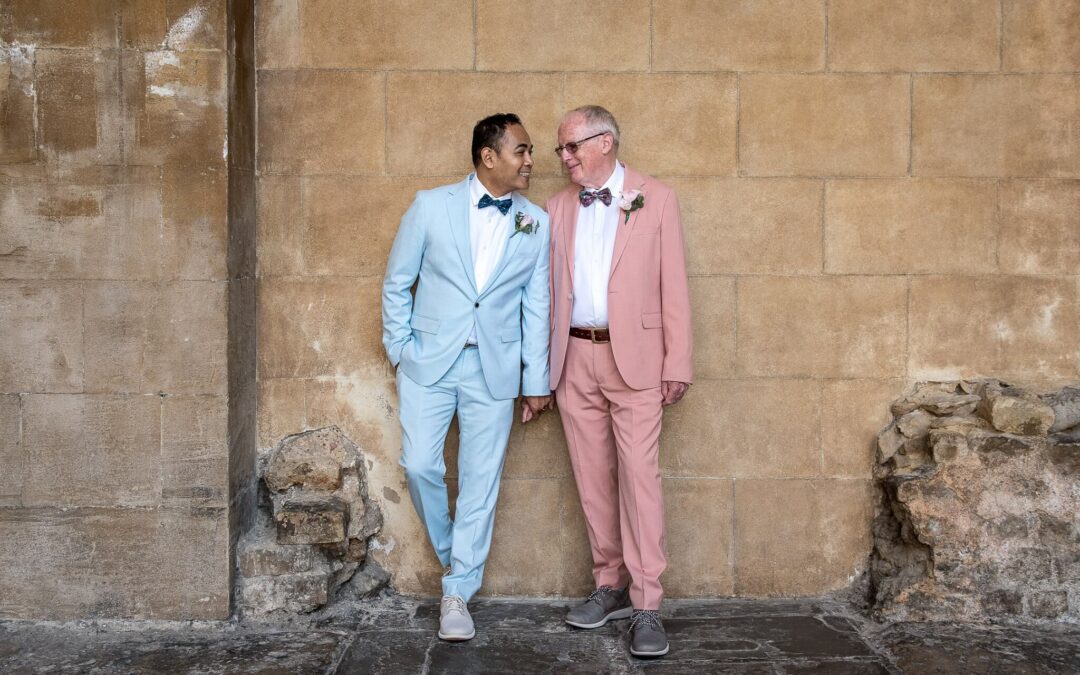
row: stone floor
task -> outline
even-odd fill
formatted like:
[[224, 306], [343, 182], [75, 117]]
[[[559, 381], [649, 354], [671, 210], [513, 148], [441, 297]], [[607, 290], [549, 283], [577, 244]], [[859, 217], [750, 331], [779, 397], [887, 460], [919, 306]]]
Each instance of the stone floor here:
[[569, 628], [561, 622], [566, 603], [550, 601], [483, 601], [472, 604], [479, 635], [468, 643], [447, 644], [435, 638], [438, 604], [388, 596], [374, 603], [283, 623], [244, 622], [182, 624], [169, 622], [0, 622], [0, 673], [366, 673], [640, 673], [826, 674], [855, 675], [878, 673], [1080, 673], [1080, 626], [1022, 627], [911, 624], [879, 625], [866, 621], [840, 603], [827, 600], [769, 601], [738, 600], [671, 602], [665, 605], [665, 621], [673, 651], [665, 658], [645, 662], [629, 656], [626, 645], [627, 620], [591, 632]]

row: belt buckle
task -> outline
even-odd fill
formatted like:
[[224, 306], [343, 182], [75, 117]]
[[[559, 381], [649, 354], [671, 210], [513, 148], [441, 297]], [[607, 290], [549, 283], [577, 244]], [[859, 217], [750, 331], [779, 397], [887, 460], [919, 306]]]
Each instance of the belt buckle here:
[[593, 344], [602, 344], [602, 341], [598, 341], [596, 335], [597, 329], [593, 328], [589, 328], [590, 339]]

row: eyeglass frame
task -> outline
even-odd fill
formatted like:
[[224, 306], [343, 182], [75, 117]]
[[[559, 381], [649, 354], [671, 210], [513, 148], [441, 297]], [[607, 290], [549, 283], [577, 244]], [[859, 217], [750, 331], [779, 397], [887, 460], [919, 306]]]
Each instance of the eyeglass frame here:
[[558, 157], [561, 157], [564, 150], [568, 150], [571, 155], [575, 155], [579, 149], [581, 144], [587, 141], [613, 132], [609, 130], [605, 130], [588, 137], [575, 141], [569, 142], [563, 145], [558, 146], [553, 150]]

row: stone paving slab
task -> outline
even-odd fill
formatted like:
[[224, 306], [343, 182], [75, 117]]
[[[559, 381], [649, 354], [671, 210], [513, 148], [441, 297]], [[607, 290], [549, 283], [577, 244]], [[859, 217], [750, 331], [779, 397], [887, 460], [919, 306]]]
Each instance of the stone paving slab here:
[[186, 624], [162, 622], [0, 622], [0, 673], [188, 673], [287, 674], [326, 673], [400, 674], [461, 673], [722, 673], [738, 675], [922, 675], [932, 673], [1016, 673], [1049, 674], [1080, 672], [1080, 627], [1061, 625], [1040, 628], [931, 624], [873, 625], [841, 603], [828, 600], [762, 600], [673, 601], [664, 606], [672, 652], [662, 659], [639, 660], [627, 653], [628, 621], [616, 621], [594, 631], [575, 630], [562, 622], [566, 601], [524, 600], [506, 601], [486, 600], [472, 603], [478, 637], [466, 643], [447, 643], [437, 639], [438, 603], [388, 596], [376, 601], [277, 623], [254, 621]]

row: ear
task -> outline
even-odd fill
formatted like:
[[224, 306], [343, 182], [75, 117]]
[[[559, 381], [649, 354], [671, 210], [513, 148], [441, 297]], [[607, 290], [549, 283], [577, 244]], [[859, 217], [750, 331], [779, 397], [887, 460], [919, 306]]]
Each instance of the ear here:
[[481, 160], [485, 167], [489, 169], [493, 169], [495, 162], [495, 150], [489, 147], [485, 147], [481, 149]]
[[614, 148], [614, 144], [613, 139], [610, 133], [606, 133], [600, 138], [601, 146], [601, 150], [604, 155], [608, 154], [612, 152]]

